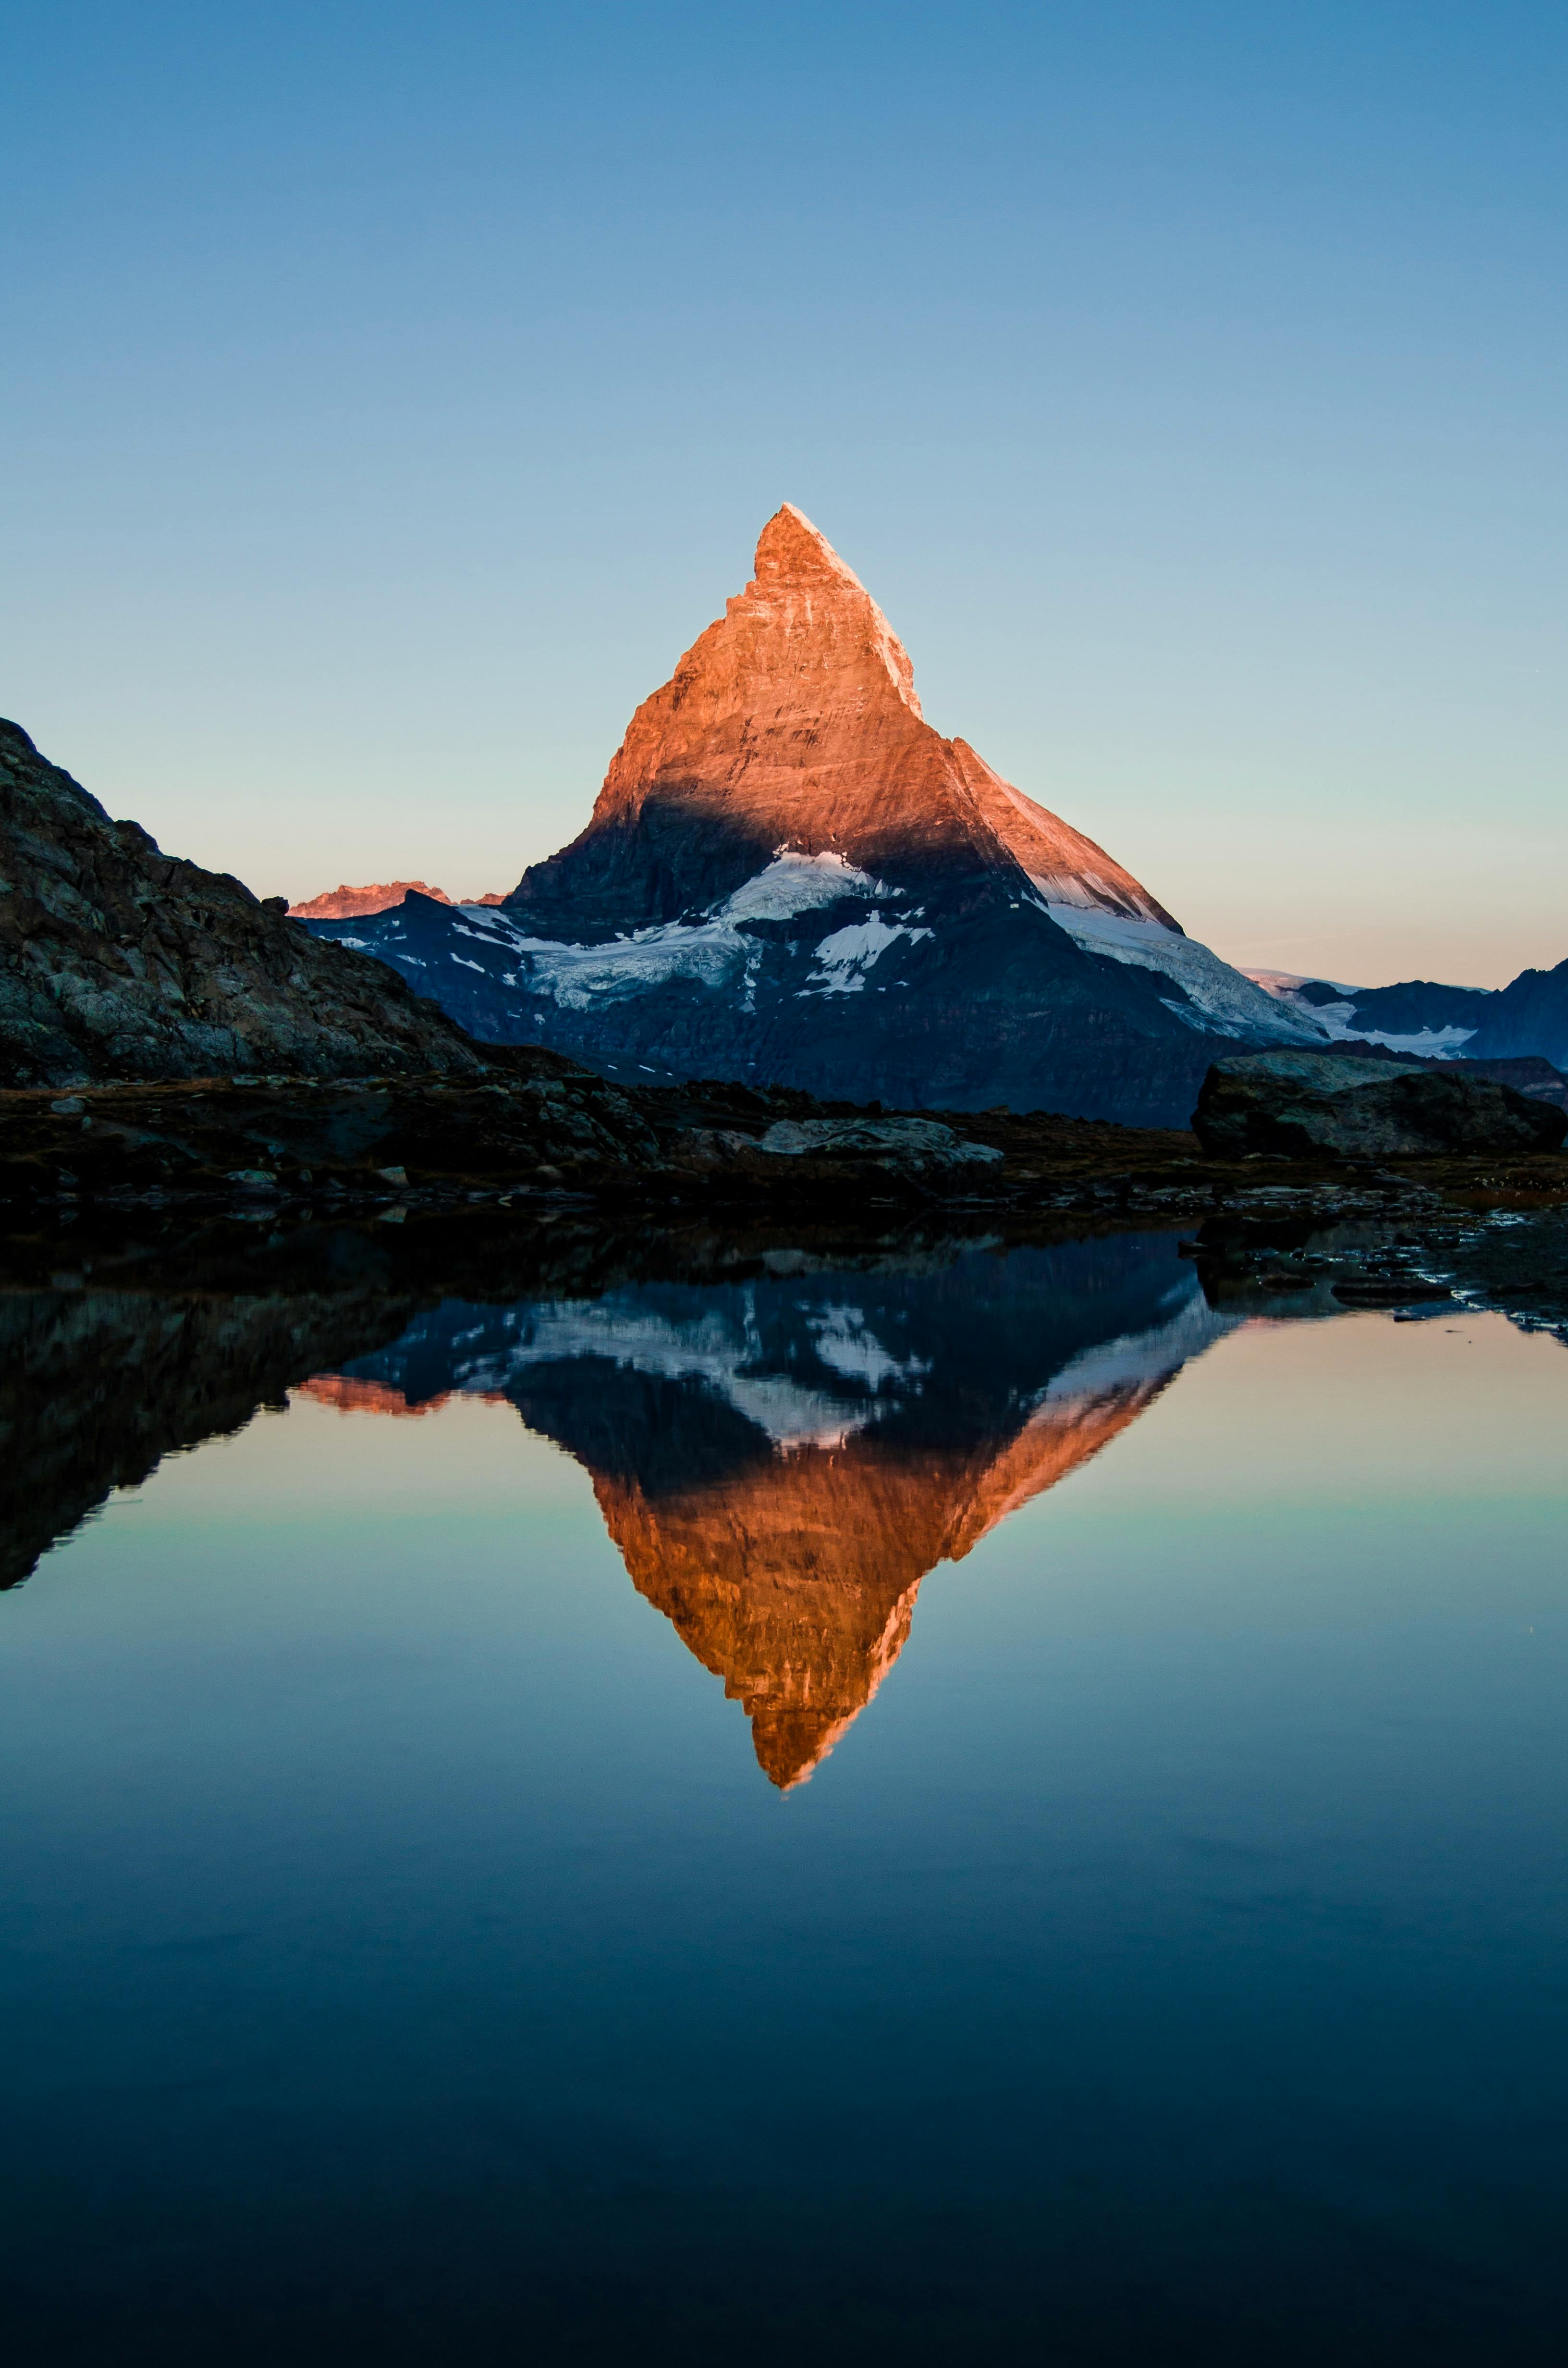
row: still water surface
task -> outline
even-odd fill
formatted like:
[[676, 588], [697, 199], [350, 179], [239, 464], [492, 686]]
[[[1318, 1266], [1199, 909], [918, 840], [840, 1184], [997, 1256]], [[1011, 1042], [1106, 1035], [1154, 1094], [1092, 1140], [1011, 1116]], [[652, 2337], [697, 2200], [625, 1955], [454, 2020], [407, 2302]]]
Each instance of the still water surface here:
[[[28, 2360], [1559, 2360], [1563, 2341], [1568, 2184], [1568, 1585], [1563, 1554], [1568, 1356], [1489, 1315], [1247, 1322], [1209, 1307], [1171, 1237], [1151, 1236], [825, 1271], [785, 1256], [737, 1284], [627, 1286], [596, 1298], [442, 1302], [118, 1496], [0, 1600], [5, 1866], [0, 1964], [6, 2312]], [[145, 1319], [70, 1302], [81, 1338]], [[98, 1438], [89, 1409], [72, 1452], [79, 1476]]]

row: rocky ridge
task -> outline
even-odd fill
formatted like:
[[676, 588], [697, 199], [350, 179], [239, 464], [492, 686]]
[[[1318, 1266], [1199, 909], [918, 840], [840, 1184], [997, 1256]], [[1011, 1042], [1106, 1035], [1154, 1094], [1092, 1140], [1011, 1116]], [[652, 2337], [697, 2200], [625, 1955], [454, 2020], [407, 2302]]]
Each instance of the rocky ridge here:
[[19, 725], [0, 721], [0, 1086], [62, 1085], [109, 1076], [166, 1078], [276, 1070], [326, 1076], [381, 1072], [483, 1076], [490, 1062], [437, 1008], [416, 997], [397, 974], [290, 921], [282, 899], [260, 902], [238, 880], [165, 855], [135, 822], [115, 821], [75, 780], [42, 757]]
[[1560, 1069], [1568, 1068], [1568, 959], [1549, 971], [1528, 969], [1489, 999], [1484, 1017], [1466, 1048], [1467, 1053], [1491, 1060], [1533, 1055], [1543, 1058]]

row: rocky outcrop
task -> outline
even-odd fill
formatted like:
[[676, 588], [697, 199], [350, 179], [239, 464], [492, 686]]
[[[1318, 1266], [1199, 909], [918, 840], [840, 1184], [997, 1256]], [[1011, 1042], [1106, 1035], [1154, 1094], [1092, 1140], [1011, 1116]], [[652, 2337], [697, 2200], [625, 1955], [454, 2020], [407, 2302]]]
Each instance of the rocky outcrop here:
[[1186, 936], [1154, 895], [1107, 851], [1000, 778], [963, 739], [946, 739], [923, 719], [907, 655], [871, 597], [809, 521], [787, 505], [764, 528], [751, 581], [633, 717], [583, 834], [526, 875], [501, 911], [449, 910], [413, 893], [393, 914], [312, 924], [395, 963], [472, 1031], [490, 1041], [546, 1043], [627, 1082], [726, 1078], [903, 1109], [1039, 1109], [1150, 1124], [1181, 1123], [1218, 1042], [1323, 1042], [1315, 1019], [1280, 1004]]
[[258, 1081], [202, 1080], [0, 1096], [0, 1198], [109, 1202], [144, 1197], [274, 1202], [437, 1188], [451, 1198], [469, 1190], [653, 1178], [665, 1163], [660, 1139], [645, 1115], [617, 1089], [546, 1054], [513, 1057], [514, 1069], [472, 1078]]
[[1460, 1055], [1461, 1073], [1506, 1085], [1528, 1099], [1543, 1101], [1568, 1112], [1568, 1076], [1540, 1056], [1519, 1056], [1502, 1058], [1471, 1057], [1468, 1053]]
[[1224, 1059], [1209, 1070], [1192, 1122], [1203, 1148], [1214, 1155], [1336, 1153], [1355, 1157], [1489, 1153], [1519, 1154], [1555, 1149], [1568, 1132], [1568, 1114], [1499, 1083], [1465, 1075], [1460, 1064], [1412, 1063], [1281, 1050]]
[[297, 919], [346, 918], [376, 914], [399, 906], [411, 891], [448, 907], [457, 902], [496, 906], [505, 901], [502, 892], [493, 892], [474, 897], [456, 900], [421, 880], [409, 880], [355, 887], [341, 883], [337, 889], [290, 905], [290, 916]]
[[314, 937], [287, 916], [281, 898], [262, 904], [237, 880], [165, 855], [135, 822], [117, 822], [66, 773], [44, 760], [18, 725], [0, 722], [0, 1085], [63, 1084], [99, 1077], [167, 1077], [262, 1072], [330, 1076], [424, 1073], [482, 1075], [488, 1065], [483, 1051], [381, 963]]
[[881, 1169], [899, 1174], [944, 1175], [1000, 1166], [1004, 1155], [994, 1146], [960, 1137], [953, 1129], [933, 1121], [918, 1119], [783, 1119], [774, 1121], [756, 1141], [755, 1151], [762, 1156], [844, 1160], [872, 1163]]

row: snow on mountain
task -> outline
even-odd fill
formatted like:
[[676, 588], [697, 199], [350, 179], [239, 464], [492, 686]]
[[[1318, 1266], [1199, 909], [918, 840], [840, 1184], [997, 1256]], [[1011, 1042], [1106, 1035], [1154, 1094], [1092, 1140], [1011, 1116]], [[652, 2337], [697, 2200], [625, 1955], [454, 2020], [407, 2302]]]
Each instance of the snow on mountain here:
[[500, 909], [443, 908], [415, 894], [382, 916], [312, 922], [391, 961], [478, 1036], [546, 1043], [611, 1075], [786, 1082], [831, 1098], [918, 1108], [1038, 1107], [1153, 1123], [1185, 1123], [1216, 1042], [1312, 1043], [1326, 1038], [1312, 1013], [1270, 996], [1190, 939], [1154, 896], [1105, 849], [1005, 780], [963, 739], [945, 739], [923, 718], [908, 656], [869, 593], [809, 521], [787, 504], [763, 529], [753, 579], [635, 713], [583, 834], [526, 876]]
[[[1122, 962], [1161, 973], [1180, 986], [1188, 1004], [1203, 1017], [1199, 1023], [1224, 1035], [1268, 1034], [1271, 1041], [1319, 1043], [1328, 1032], [1315, 1012], [1299, 1008], [1268, 995], [1248, 976], [1230, 966], [1205, 946], [1153, 920], [1132, 920], [1097, 906], [1054, 903], [1046, 905], [1051, 918], [1086, 950]], [[1178, 1003], [1171, 1005], [1180, 1018], [1187, 1017]]]
[[1374, 1042], [1395, 1052], [1425, 1057], [1451, 1058], [1459, 1054], [1483, 1023], [1493, 998], [1489, 991], [1422, 981], [1402, 982], [1384, 988], [1369, 989], [1271, 970], [1249, 969], [1244, 974], [1269, 996], [1319, 1022], [1332, 1041]]

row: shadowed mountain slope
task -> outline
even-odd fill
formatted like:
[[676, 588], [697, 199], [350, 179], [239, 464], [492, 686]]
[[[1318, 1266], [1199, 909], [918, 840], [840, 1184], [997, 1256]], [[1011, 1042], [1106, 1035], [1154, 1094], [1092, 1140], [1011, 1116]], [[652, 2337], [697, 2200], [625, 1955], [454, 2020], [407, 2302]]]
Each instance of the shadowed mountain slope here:
[[1465, 1048], [1467, 1053], [1483, 1059], [1514, 1058], [1529, 1054], [1541, 1057], [1561, 1070], [1568, 1067], [1568, 959], [1549, 971], [1527, 969], [1506, 988], [1488, 998], [1483, 1019]]
[[568, 848], [528, 871], [500, 910], [447, 909], [413, 894], [392, 914], [311, 924], [393, 962], [477, 1036], [545, 1043], [614, 1076], [779, 1082], [830, 1098], [920, 1107], [1038, 1109], [1147, 1123], [1184, 1123], [1216, 1043], [1319, 1042], [1323, 1033], [1312, 1014], [1286, 1007], [1187, 937], [1152, 893], [1096, 843], [1003, 780], [963, 739], [945, 739], [922, 716], [908, 656], [869, 595], [809, 521], [788, 505], [763, 529], [753, 579], [634, 715], [585, 830]]

